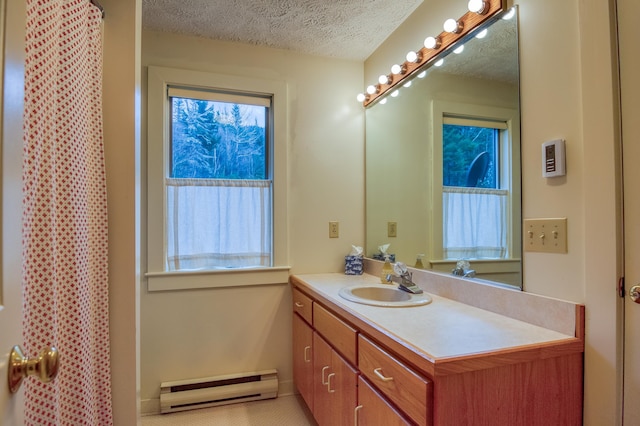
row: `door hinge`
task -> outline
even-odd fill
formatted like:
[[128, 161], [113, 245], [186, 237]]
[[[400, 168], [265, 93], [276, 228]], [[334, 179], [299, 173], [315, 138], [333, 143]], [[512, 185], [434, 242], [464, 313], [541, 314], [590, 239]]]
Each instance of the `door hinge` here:
[[618, 293], [619, 297], [624, 298], [626, 294], [625, 285], [625, 277], [623, 276], [619, 278], [618, 285]]

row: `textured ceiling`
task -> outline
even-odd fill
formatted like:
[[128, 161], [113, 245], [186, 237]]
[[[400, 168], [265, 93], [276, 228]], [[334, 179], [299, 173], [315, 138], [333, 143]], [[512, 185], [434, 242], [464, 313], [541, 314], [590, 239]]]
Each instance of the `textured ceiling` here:
[[364, 60], [412, 13], [423, 0], [143, 0], [143, 28], [150, 30], [167, 32], [290, 50], [314, 55], [357, 60]]
[[441, 72], [482, 79], [498, 81], [517, 85], [519, 81], [518, 61], [518, 43], [517, 18], [506, 20], [499, 19], [491, 25], [485, 38], [481, 39], [473, 38], [466, 43], [464, 51], [460, 54], [449, 54], [445, 60], [446, 66], [441, 69], [434, 68], [433, 72]]

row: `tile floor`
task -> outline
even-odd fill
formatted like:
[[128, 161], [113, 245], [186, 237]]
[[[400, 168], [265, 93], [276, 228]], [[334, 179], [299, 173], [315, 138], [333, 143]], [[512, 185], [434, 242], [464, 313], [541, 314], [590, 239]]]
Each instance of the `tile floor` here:
[[265, 400], [248, 402], [167, 414], [142, 417], [142, 426], [315, 426], [316, 424], [311, 413], [298, 395], [289, 395], [270, 400]]

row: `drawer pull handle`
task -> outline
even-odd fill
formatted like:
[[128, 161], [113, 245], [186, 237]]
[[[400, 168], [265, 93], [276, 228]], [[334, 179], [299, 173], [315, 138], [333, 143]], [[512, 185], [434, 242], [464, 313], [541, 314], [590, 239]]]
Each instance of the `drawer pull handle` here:
[[311, 346], [305, 346], [304, 351], [304, 362], [307, 363], [311, 362], [311, 360], [308, 356], [309, 351], [311, 350]]
[[393, 381], [393, 377], [385, 377], [381, 372], [382, 368], [377, 368], [373, 370], [376, 375], [379, 378], [384, 382]]
[[303, 308], [304, 306], [305, 305], [301, 303], [297, 301], [296, 300], [295, 305], [298, 308]]
[[354, 426], [358, 426], [359, 421], [358, 420], [358, 415], [359, 411], [364, 407], [361, 405], [359, 405], [355, 407], [354, 412]]
[[327, 384], [326, 382], [327, 388], [329, 393], [335, 393], [335, 389], [331, 389], [331, 378], [335, 376], [335, 373], [330, 373], [327, 378]]
[[322, 385], [327, 385], [327, 380], [325, 378], [325, 373], [329, 366], [324, 366], [322, 369]]

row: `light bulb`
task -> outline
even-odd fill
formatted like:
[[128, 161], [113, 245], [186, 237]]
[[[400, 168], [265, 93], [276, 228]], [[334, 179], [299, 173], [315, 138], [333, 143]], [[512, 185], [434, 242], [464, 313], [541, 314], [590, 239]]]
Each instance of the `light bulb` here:
[[441, 46], [441, 41], [439, 37], [435, 38], [430, 36], [431, 37], [427, 37], [424, 41], [424, 44], [425, 48], [432, 49], [437, 49]]
[[420, 72], [417, 76], [417, 77], [421, 79], [425, 77], [427, 73], [426, 69], [425, 71]]
[[384, 99], [381, 99], [379, 103], [382, 104], [382, 105], [387, 103], [387, 98], [382, 98]]
[[407, 53], [406, 58], [408, 62], [418, 63], [421, 59], [421, 54], [414, 51], [411, 51]]
[[502, 19], [507, 20], [512, 19], [515, 14], [515, 8], [511, 8], [502, 18]]
[[458, 47], [453, 51], [455, 54], [459, 54], [463, 52], [464, 50], [464, 45], [462, 45]]
[[468, 10], [471, 12], [479, 14], [483, 14], [487, 12], [488, 10], [488, 5], [486, 1], [482, 0], [469, 0], [468, 5]]
[[392, 97], [397, 97], [399, 95], [399, 91], [398, 90], [394, 90], [391, 94]]
[[439, 67], [443, 65], [444, 63], [444, 59], [441, 59], [437, 61], [434, 64], [434, 66]]
[[367, 93], [371, 95], [377, 93], [378, 89], [373, 85], [369, 85], [366, 90]]
[[356, 98], [358, 102], [364, 102], [366, 100], [366, 96], [362, 93], [359, 93]]
[[407, 88], [411, 86], [412, 85], [412, 81], [410, 81], [406, 82], [403, 86], [403, 87]]
[[394, 64], [391, 68], [391, 72], [394, 74], [405, 74], [406, 72], [406, 67], [403, 63], [403, 65]]
[[388, 75], [380, 75], [378, 79], [378, 82], [381, 84], [389, 84], [391, 80]]
[[463, 28], [463, 24], [461, 22], [457, 21], [454, 19], [447, 19], [444, 24], [443, 27], [446, 32], [452, 33], [456, 33], [456, 34], [461, 32]]
[[484, 29], [478, 33], [475, 37], [479, 39], [480, 39], [484, 38], [487, 34], [488, 33], [488, 29]]

